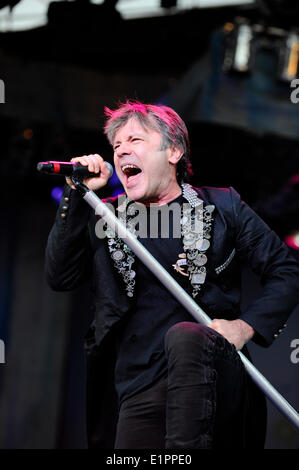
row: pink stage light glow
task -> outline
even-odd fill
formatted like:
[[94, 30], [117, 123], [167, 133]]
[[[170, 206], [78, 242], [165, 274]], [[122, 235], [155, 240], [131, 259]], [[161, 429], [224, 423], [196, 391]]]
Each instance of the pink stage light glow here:
[[296, 250], [299, 250], [299, 230], [285, 237], [285, 243], [290, 247]]

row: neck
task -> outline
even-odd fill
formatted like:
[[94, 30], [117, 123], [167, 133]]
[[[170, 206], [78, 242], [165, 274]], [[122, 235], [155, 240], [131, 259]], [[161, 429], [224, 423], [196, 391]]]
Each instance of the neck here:
[[152, 205], [161, 206], [159, 205], [164, 205], [172, 201], [178, 197], [182, 194], [182, 189], [177, 182], [176, 185], [171, 188], [173, 189], [167, 191], [167, 193], [163, 194], [160, 195], [156, 197], [152, 197], [149, 199], [145, 201], [139, 201], [146, 206]]

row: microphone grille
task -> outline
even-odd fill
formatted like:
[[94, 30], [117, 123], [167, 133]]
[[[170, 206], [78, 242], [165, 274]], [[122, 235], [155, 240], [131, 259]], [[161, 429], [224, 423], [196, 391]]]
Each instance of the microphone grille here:
[[110, 179], [112, 175], [113, 175], [114, 171], [113, 167], [110, 163], [106, 161], [106, 164], [108, 168], [110, 174], [109, 177]]

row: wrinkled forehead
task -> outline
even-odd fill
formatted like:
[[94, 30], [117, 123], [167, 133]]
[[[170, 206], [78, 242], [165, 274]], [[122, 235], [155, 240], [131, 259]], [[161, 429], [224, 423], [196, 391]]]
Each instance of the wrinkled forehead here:
[[147, 115], [141, 115], [136, 113], [135, 115], [129, 117], [124, 121], [119, 123], [119, 126], [115, 130], [113, 137], [113, 144], [120, 136], [127, 134], [131, 134], [135, 132], [144, 133], [144, 132], [148, 133], [152, 131], [159, 133], [162, 138], [162, 135], [158, 125], [152, 117]]

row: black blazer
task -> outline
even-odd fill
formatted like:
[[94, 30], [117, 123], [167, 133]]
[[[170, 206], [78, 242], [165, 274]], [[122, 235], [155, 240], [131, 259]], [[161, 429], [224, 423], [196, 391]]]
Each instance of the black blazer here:
[[[287, 319], [298, 303], [299, 267], [286, 246], [278, 237], [240, 198], [237, 192], [232, 188], [220, 188], [203, 187], [195, 189], [206, 205], [211, 204], [215, 206], [211, 245], [208, 251], [207, 278], [201, 293], [195, 299], [211, 318], [242, 319], [252, 326], [256, 332], [252, 340], [263, 346], [269, 346], [285, 327]], [[95, 235], [95, 225], [97, 219], [92, 210], [78, 194], [67, 186], [58, 209], [55, 223], [50, 233], [46, 251], [46, 273], [49, 284], [54, 290], [65, 291], [73, 289], [91, 277], [95, 317], [86, 337], [87, 371], [87, 428], [90, 447], [113, 447], [117, 411], [116, 396], [113, 384], [115, 353], [113, 334], [115, 329], [130, 310], [132, 301], [127, 297], [122, 279], [113, 265], [106, 241], [98, 239]], [[241, 312], [240, 305], [241, 268], [244, 263], [249, 264], [253, 271], [260, 276], [263, 290], [260, 296]], [[116, 199], [108, 199], [111, 204], [118, 205]]]

